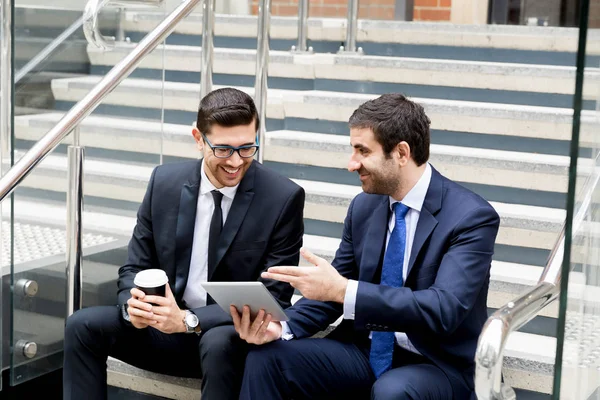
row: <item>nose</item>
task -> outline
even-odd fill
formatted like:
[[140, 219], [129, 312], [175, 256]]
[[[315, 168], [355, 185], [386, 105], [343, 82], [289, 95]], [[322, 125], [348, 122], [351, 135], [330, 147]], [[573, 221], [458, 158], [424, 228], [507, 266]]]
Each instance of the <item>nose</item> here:
[[242, 165], [243, 164], [243, 160], [237, 151], [234, 151], [232, 155], [228, 158], [226, 164], [234, 168], [236, 168]]
[[353, 172], [358, 171], [361, 167], [361, 163], [358, 161], [351, 159], [350, 159], [347, 167], [348, 171]]

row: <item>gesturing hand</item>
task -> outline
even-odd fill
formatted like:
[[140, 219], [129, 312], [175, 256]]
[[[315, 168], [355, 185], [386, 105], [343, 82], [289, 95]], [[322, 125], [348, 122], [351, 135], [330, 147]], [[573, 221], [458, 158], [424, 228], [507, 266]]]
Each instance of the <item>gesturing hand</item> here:
[[240, 314], [235, 306], [231, 305], [230, 310], [236, 331], [239, 335], [241, 339], [251, 344], [261, 345], [271, 342], [280, 338], [282, 333], [282, 328], [280, 323], [272, 320], [271, 314], [265, 314], [265, 311], [261, 309], [253, 321], [251, 321], [250, 310], [249, 306], [244, 306], [241, 316]]
[[164, 333], [170, 334], [173, 333], [181, 333], [186, 331], [185, 325], [183, 321], [185, 317], [185, 311], [181, 310], [177, 304], [173, 294], [168, 283], [167, 282], [165, 294], [165, 297], [160, 296], [146, 295], [143, 300], [144, 302], [154, 304], [150, 310], [153, 314], [151, 318], [154, 322], [151, 326]]
[[262, 278], [271, 279], [290, 283], [295, 288], [299, 290], [303, 296], [309, 299], [323, 301], [331, 301], [343, 303], [345, 295], [348, 279], [340, 275], [337, 270], [324, 259], [315, 255], [309, 251], [303, 248], [300, 253], [307, 261], [314, 265], [314, 267], [306, 267], [284, 266], [270, 267], [267, 272], [261, 274]]

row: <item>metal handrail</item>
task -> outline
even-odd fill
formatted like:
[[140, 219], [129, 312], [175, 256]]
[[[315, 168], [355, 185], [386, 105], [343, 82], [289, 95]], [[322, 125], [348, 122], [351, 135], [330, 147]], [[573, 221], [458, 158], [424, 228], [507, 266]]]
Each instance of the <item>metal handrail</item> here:
[[365, 53], [362, 48], [356, 46], [356, 42], [358, 26], [358, 20], [359, 0], [348, 0], [346, 28], [346, 37], [345, 46], [340, 46], [338, 54], [357, 54], [361, 55]]
[[308, 30], [309, 3], [309, 0], [298, 0], [298, 31], [297, 44], [291, 47], [291, 51], [295, 53], [313, 53], [313, 48], [307, 46]]
[[165, 0], [89, 0], [86, 4], [83, 16], [83, 28], [84, 34], [89, 43], [102, 50], [109, 50], [115, 47], [116, 37], [106, 37], [101, 34], [99, 26], [99, 21], [98, 16], [101, 9], [109, 4], [120, 6], [128, 6], [133, 5], [155, 7], [160, 6]]
[[213, 64], [214, 42], [215, 0], [202, 0], [202, 16], [203, 20], [202, 25], [202, 47], [201, 60], [200, 99], [204, 98], [212, 89], [213, 82], [212, 81]]
[[260, 145], [257, 154], [257, 158], [258, 162], [262, 163], [264, 159], [264, 145], [266, 129], [267, 101], [267, 85], [269, 54], [269, 45], [271, 4], [271, 0], [260, 0], [258, 8], [258, 27], [256, 63], [255, 94], [254, 98], [258, 111], [260, 123], [258, 134], [258, 141]]
[[[475, 374], [475, 390], [478, 400], [510, 400], [517, 399], [514, 390], [501, 382], [504, 351], [509, 335], [520, 328], [531, 320], [545, 307], [557, 298], [560, 290], [561, 276], [565, 245], [565, 225], [562, 230], [554, 246], [547, 263], [536, 285], [523, 294], [499, 309], [490, 316], [484, 326], [478, 342], [475, 358], [476, 365]], [[578, 210], [573, 219], [572, 232], [577, 232], [583, 223], [585, 217], [592, 203], [592, 198], [600, 180], [600, 175], [598, 168], [594, 167], [590, 176], [586, 181], [582, 189], [583, 199]], [[595, 161], [594, 165], [598, 165], [599, 155]]]
[[175, 28], [182, 19], [189, 15], [201, 0], [185, 0], [152, 31], [143, 38], [135, 49], [108, 72], [104, 78], [81, 100], [68, 111], [63, 118], [26, 153], [0, 180], [0, 203], [6, 198], [50, 152], [54, 150], [66, 136], [82, 122], [100, 103], [124, 79], [137, 67], [144, 57], [154, 50]]

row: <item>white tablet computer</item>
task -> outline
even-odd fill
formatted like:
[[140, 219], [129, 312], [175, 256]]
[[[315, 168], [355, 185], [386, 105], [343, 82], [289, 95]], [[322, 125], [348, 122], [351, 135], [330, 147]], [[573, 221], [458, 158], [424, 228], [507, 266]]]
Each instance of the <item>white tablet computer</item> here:
[[271, 313], [273, 321], [287, 321], [288, 318], [279, 304], [267, 289], [262, 282], [255, 281], [249, 282], [202, 282], [200, 283], [220, 307], [228, 314], [230, 314], [230, 305], [235, 305], [238, 311], [242, 312], [244, 304], [250, 307], [252, 317], [256, 316], [260, 309], [264, 309], [266, 313]]

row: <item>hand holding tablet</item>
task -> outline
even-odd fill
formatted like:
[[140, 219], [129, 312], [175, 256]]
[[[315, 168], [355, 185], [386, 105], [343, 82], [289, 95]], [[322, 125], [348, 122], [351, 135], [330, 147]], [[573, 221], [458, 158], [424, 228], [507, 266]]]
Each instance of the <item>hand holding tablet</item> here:
[[202, 282], [200, 283], [222, 309], [228, 314], [230, 314], [230, 306], [233, 304], [241, 315], [244, 305], [249, 305], [251, 312], [251, 316], [253, 320], [262, 308], [266, 314], [272, 314], [272, 321], [287, 321], [288, 318], [279, 304], [267, 289], [262, 282], [253, 281], [251, 282]]

